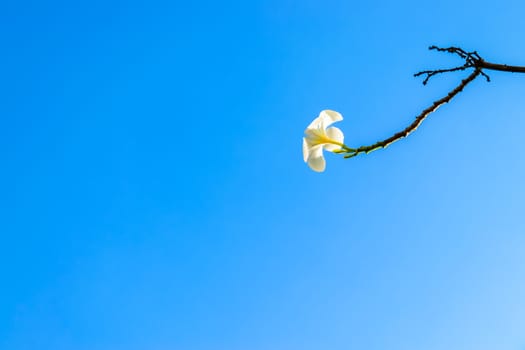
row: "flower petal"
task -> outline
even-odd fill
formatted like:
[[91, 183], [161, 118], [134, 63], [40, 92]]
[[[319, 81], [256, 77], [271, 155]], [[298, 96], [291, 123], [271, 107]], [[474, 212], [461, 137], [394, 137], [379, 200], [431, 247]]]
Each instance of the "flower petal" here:
[[303, 152], [303, 156], [304, 162], [307, 162], [310, 151], [308, 144], [305, 138], [303, 136], [303, 144], [302, 148]]
[[343, 118], [341, 114], [335, 111], [331, 110], [324, 110], [320, 113], [319, 117], [322, 119], [321, 126], [322, 129], [325, 129], [330, 125], [335, 122], [343, 120]]
[[344, 135], [342, 131], [339, 128], [335, 127], [331, 127], [326, 130], [326, 132], [327, 136], [333, 140], [338, 142], [340, 143], [344, 143]]
[[308, 126], [305, 131], [306, 133], [309, 130], [315, 129], [319, 129], [321, 126], [322, 120], [320, 116], [319, 116], [313, 120]]
[[341, 114], [335, 111], [331, 110], [325, 110], [321, 111], [318, 117], [313, 120], [311, 124], [306, 128], [309, 129], [320, 129], [324, 130], [325, 129], [331, 124], [337, 121], [339, 121], [343, 120], [343, 118]]
[[323, 154], [323, 148], [321, 144], [310, 149], [310, 152], [307, 161], [308, 164], [311, 169], [317, 172], [322, 172], [325, 170], [326, 164]]
[[[343, 133], [339, 128], [335, 127], [331, 127], [326, 130], [326, 135], [331, 139], [339, 143], [343, 144], [344, 142], [344, 137]], [[333, 151], [336, 150], [341, 149], [341, 147], [337, 145], [333, 144], [325, 144], [324, 148], [329, 151]]]

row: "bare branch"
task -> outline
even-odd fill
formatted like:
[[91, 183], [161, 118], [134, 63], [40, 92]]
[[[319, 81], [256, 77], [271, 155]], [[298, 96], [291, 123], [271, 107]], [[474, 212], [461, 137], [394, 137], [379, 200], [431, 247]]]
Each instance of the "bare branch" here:
[[354, 151], [344, 156], [346, 158], [357, 156], [358, 154], [365, 153], [367, 154], [373, 151], [384, 148], [397, 141], [408, 136], [410, 134], [415, 131], [426, 118], [444, 104], [448, 103], [482, 72], [479, 68], [472, 72], [466, 79], [462, 80], [460, 84], [445, 96], [437, 101], [433, 102], [431, 106], [421, 112], [410, 125], [403, 130], [386, 139], [369, 146], [361, 146]]
[[443, 73], [458, 71], [461, 71], [466, 69], [469, 68], [464, 66], [461, 66], [457, 67], [448, 69], [430, 70], [422, 71], [414, 74], [414, 78], [422, 75], [426, 75], [426, 77], [423, 82], [423, 85], [426, 85], [428, 81], [432, 76]]
[[422, 71], [414, 74], [415, 77], [424, 76], [423, 84], [426, 85], [431, 77], [441, 74], [446, 73], [466, 70], [471, 68], [475, 70], [457, 86], [445, 96], [434, 102], [427, 108], [420, 113], [411, 124], [401, 131], [384, 140], [380, 141], [368, 146], [364, 146], [354, 149], [346, 147], [344, 151], [337, 153], [343, 153], [345, 158], [351, 158], [363, 153], [367, 154], [373, 151], [384, 148], [414, 132], [429, 115], [434, 112], [441, 106], [449, 102], [469, 84], [481, 75], [489, 82], [491, 78], [482, 70], [491, 70], [518, 73], [525, 73], [525, 66], [513, 66], [501, 64], [496, 64], [485, 61], [476, 51], [468, 52], [458, 47], [449, 47], [443, 48], [435, 46], [430, 46], [428, 50], [450, 53], [458, 56], [465, 61], [463, 65], [452, 68]]

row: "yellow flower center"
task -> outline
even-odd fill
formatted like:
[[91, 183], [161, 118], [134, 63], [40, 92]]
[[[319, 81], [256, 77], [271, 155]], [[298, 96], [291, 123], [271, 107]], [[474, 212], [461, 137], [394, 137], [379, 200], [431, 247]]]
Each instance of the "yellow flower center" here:
[[329, 144], [333, 144], [342, 147], [345, 145], [329, 137], [328, 136], [322, 129], [317, 129], [315, 130], [311, 130], [309, 134], [310, 135], [307, 135], [308, 140], [310, 141], [312, 145]]

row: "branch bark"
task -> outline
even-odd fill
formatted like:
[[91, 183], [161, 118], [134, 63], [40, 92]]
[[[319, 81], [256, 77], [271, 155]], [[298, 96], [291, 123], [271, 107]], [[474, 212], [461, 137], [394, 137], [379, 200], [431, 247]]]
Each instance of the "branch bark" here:
[[491, 70], [508, 72], [515, 73], [525, 73], [525, 67], [523, 66], [515, 66], [503, 64], [497, 64], [488, 62], [482, 60], [482, 61], [478, 62], [478, 63], [477, 67], [481, 69], [486, 69]]

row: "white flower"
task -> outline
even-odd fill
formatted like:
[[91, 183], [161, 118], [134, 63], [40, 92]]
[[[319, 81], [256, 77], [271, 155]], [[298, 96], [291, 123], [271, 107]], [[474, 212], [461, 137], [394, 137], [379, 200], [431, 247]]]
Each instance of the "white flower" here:
[[325, 170], [326, 163], [323, 154], [323, 150], [332, 151], [340, 150], [343, 146], [344, 136], [342, 131], [335, 127], [326, 128], [333, 123], [342, 120], [343, 118], [341, 114], [335, 111], [329, 110], [323, 110], [319, 115], [305, 130], [305, 136], [303, 139], [303, 155], [304, 161], [308, 164], [311, 169], [317, 172], [321, 172]]

